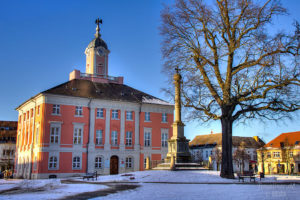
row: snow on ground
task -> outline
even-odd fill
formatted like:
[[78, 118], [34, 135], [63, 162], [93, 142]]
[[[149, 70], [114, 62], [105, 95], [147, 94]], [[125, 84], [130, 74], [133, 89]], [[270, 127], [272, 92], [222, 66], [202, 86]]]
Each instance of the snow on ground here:
[[[114, 175], [100, 176], [97, 181], [100, 182], [169, 182], [192, 183], [235, 183], [239, 182], [238, 179], [224, 179], [220, 177], [220, 172], [216, 171], [203, 170], [201, 171], [178, 171], [156, 170], [151, 171], [140, 171], [123, 174]], [[271, 176], [267, 176], [260, 182], [277, 182], [276, 177]], [[250, 180], [245, 180], [246, 182]], [[134, 179], [130, 178], [134, 177]]]
[[[89, 192], [109, 188], [103, 185], [85, 184], [62, 184], [59, 179], [45, 179], [43, 180], [22, 180], [16, 181], [12, 184], [8, 181], [2, 180], [0, 183], [0, 191], [2, 191], [16, 187], [20, 187], [20, 190], [13, 191], [11, 194], [5, 194], [0, 195], [0, 199], [28, 200], [37, 199], [56, 199], [68, 196], [85, 192]], [[37, 191], [40, 189], [41, 191]], [[9, 185], [9, 187], [6, 186]]]
[[93, 198], [93, 200], [104, 200], [108, 199], [121, 200], [138, 200], [143, 199], [150, 200], [154, 199], [173, 200], [187, 199], [192, 200], [211, 199], [215, 200], [222, 199], [237, 199], [241, 200], [245, 199], [249, 200], [280, 199], [298, 199], [300, 194], [300, 185], [266, 185], [232, 184], [164, 184], [142, 183], [140, 187], [134, 190], [125, 191], [113, 194], [103, 197]]
[[[159, 170], [157, 171], [140, 171], [116, 175], [99, 176], [97, 181], [91, 180], [86, 182], [98, 182], [98, 184], [88, 184], [83, 182], [79, 184], [62, 184], [60, 179], [28, 180], [0, 180], [0, 192], [6, 190], [14, 188], [20, 188], [8, 194], [0, 194], [0, 199], [15, 199], [19, 200], [46, 199], [58, 199], [64, 197], [86, 192], [98, 191], [110, 187], [100, 184], [106, 182], [116, 182], [116, 184], [124, 184], [130, 182], [142, 186], [133, 190], [129, 190], [115, 193], [104, 197], [98, 197], [93, 199], [172, 199], [248, 199], [297, 199], [300, 195], [300, 184], [287, 185], [279, 184], [288, 181], [300, 183], [300, 176], [287, 176], [269, 175], [261, 181], [257, 178], [257, 184], [249, 184], [249, 179], [245, 180], [245, 184], [238, 184], [238, 179], [224, 179], [219, 176], [220, 172], [204, 170], [200, 171], [169, 171]], [[77, 181], [82, 181], [82, 178], [68, 178]], [[260, 182], [269, 184], [260, 184]]]

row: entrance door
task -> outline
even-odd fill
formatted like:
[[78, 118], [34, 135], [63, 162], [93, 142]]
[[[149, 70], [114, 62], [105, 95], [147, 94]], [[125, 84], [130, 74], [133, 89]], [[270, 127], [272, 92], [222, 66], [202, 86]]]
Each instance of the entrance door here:
[[118, 174], [118, 156], [112, 156], [110, 160], [110, 174]]

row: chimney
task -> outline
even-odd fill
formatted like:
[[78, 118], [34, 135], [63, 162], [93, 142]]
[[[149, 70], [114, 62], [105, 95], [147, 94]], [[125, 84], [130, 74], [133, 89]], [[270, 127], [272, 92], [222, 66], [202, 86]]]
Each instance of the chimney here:
[[260, 140], [258, 136], [253, 136], [253, 138], [256, 142], [260, 142], [258, 141]]

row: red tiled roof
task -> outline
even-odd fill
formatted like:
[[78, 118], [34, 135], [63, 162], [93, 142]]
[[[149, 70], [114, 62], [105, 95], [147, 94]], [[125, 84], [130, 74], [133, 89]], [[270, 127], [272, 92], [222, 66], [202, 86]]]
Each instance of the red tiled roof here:
[[272, 147], [279, 148], [281, 142], [287, 142], [290, 146], [295, 145], [298, 140], [298, 145], [300, 145], [300, 131], [296, 131], [298, 132], [293, 132], [283, 133], [276, 137], [276, 138], [272, 140], [263, 147]]

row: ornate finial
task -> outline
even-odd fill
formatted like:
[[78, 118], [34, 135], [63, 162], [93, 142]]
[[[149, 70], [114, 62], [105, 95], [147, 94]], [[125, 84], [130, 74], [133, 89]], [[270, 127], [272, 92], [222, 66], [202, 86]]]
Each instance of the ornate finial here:
[[97, 18], [95, 21], [95, 22], [97, 25], [96, 32], [95, 36], [96, 38], [101, 36], [100, 31], [99, 24], [102, 24], [102, 19]]

